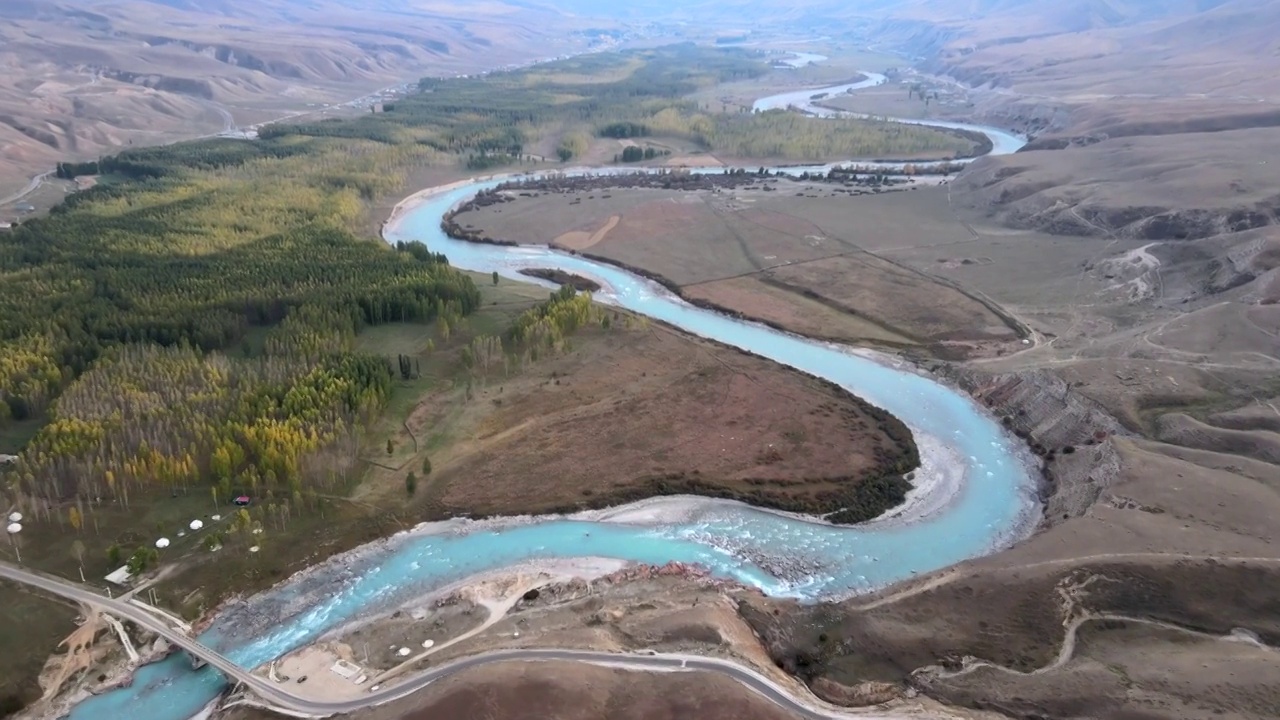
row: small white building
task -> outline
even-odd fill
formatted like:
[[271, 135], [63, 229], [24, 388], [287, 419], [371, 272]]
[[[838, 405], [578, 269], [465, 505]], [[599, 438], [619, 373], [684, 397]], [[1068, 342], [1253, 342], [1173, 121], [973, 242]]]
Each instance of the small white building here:
[[129, 582], [133, 577], [126, 566], [123, 566], [105, 576], [105, 580], [121, 587], [129, 586]]
[[0, 231], [7, 231], [12, 229], [12, 223], [7, 221], [0, 221]]

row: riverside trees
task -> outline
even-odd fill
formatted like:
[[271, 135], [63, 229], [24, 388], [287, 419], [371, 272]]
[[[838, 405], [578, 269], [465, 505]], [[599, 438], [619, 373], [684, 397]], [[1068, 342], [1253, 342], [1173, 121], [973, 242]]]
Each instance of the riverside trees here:
[[600, 315], [593, 304], [589, 293], [577, 293], [573, 287], [566, 285], [550, 295], [549, 300], [523, 313], [516, 318], [508, 332], [508, 337], [516, 347], [543, 347], [559, 350], [566, 338], [579, 328], [599, 319]]

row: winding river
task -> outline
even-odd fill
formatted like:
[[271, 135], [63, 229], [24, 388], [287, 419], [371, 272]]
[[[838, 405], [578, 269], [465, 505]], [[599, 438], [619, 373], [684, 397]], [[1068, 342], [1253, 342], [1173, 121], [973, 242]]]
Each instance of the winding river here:
[[[863, 592], [978, 556], [1012, 543], [1032, 527], [1036, 514], [1031, 466], [1024, 448], [970, 398], [909, 368], [900, 368], [874, 355], [806, 339], [688, 305], [659, 286], [620, 269], [544, 248], [483, 245], [452, 241], [440, 231], [441, 217], [450, 209], [500, 180], [466, 182], [420, 198], [386, 226], [386, 240], [421, 240], [459, 267], [528, 281], [519, 268], [554, 267], [596, 279], [605, 288], [597, 298], [702, 336], [750, 351], [836, 383], [897, 416], [912, 428], [921, 449], [922, 467], [906, 507], [889, 516], [857, 527], [838, 527], [724, 501], [683, 499], [653, 501], [610, 517], [532, 518], [474, 523], [455, 521], [405, 533], [324, 563], [253, 599], [251, 606], [225, 613], [200, 639], [245, 667], [253, 667], [301, 646], [358, 617], [393, 607], [466, 577], [536, 559], [594, 557], [659, 564], [674, 560], [705, 565], [716, 575], [758, 587], [767, 594], [815, 600]], [[81, 702], [69, 716], [75, 720], [125, 717], [135, 720], [183, 720], [200, 712], [226, 685], [213, 670], [192, 671], [180, 654], [137, 671], [133, 685]], [[832, 112], [808, 106], [810, 95], [878, 84], [883, 77], [872, 75], [860, 83], [781, 94], [755, 103], [760, 109], [796, 105], [826, 116]], [[992, 138], [995, 153], [1013, 152], [1023, 141], [1001, 130], [951, 123], [909, 121], [982, 131]]]

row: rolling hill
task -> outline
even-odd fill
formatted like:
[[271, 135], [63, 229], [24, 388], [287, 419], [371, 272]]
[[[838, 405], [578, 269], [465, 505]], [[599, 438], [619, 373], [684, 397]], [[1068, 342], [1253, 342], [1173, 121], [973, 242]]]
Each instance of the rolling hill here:
[[457, 5], [430, 1], [349, 0], [8, 0], [0, 5], [0, 197], [59, 160], [92, 157], [128, 143], [150, 144], [222, 131], [227, 125], [260, 122], [315, 104], [341, 101], [430, 72], [452, 73], [532, 59], [576, 46], [567, 40], [578, 23], [553, 9], [489, 1]]

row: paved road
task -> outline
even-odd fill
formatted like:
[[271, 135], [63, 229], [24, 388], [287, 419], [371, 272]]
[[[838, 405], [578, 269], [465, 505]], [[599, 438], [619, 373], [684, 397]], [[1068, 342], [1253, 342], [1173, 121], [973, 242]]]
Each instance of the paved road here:
[[[622, 654], [577, 650], [539, 649], [515, 649], [494, 651], [461, 659], [436, 667], [394, 686], [367, 693], [356, 699], [337, 702], [316, 701], [293, 694], [290, 686], [279, 685], [257, 676], [133, 604], [112, 599], [58, 579], [34, 573], [0, 562], [0, 578], [35, 587], [59, 596], [95, 606], [116, 617], [129, 620], [158, 634], [216, 668], [225, 675], [243, 684], [265, 703], [278, 709], [318, 717], [353, 712], [369, 706], [382, 704], [409, 695], [436, 680], [463, 670], [493, 663], [513, 661], [568, 661], [652, 671], [692, 670], [718, 673], [729, 677], [806, 720], [826, 720], [854, 717], [852, 713], [821, 709], [816, 702], [795, 698], [787, 689], [752, 669], [728, 660], [688, 655], [658, 654]], [[861, 720], [892, 720], [893, 715], [868, 715], [859, 713], [855, 716]]]

